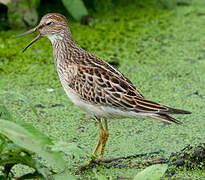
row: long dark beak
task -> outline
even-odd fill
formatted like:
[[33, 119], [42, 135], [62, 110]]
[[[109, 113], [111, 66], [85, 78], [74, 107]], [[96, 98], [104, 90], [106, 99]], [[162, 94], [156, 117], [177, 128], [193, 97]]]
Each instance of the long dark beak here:
[[[23, 50], [23, 52], [27, 50], [26, 49], [30, 46], [35, 42], [41, 38], [42, 37], [40, 33], [39, 35], [30, 42]], [[37, 31], [38, 29], [38, 27], [35, 28], [24, 33], [20, 35], [13, 37], [15, 38], [22, 37], [22, 36], [30, 34]]]

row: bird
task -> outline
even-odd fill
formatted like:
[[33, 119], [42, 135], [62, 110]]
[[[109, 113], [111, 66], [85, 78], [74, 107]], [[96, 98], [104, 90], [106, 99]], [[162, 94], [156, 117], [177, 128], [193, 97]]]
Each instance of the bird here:
[[182, 122], [170, 116], [170, 114], [191, 114], [191, 112], [166, 106], [162, 104], [147, 100], [128, 78], [115, 68], [105, 61], [81, 48], [76, 44], [72, 37], [66, 17], [61, 14], [55, 13], [48, 13], [42, 17], [39, 24], [35, 28], [15, 37], [20, 37], [31, 33], [38, 32], [40, 33], [22, 50], [24, 51], [35, 42], [43, 37], [47, 37], [52, 44], [53, 50], [54, 63], [61, 83], [67, 95], [73, 103], [88, 114], [94, 116], [99, 126], [100, 136], [93, 153], [99, 160], [103, 160], [106, 145], [109, 135], [108, 124], [108, 120], [114, 119], [133, 118], [131, 119], [144, 118], [151, 118], [178, 125], [182, 124]]

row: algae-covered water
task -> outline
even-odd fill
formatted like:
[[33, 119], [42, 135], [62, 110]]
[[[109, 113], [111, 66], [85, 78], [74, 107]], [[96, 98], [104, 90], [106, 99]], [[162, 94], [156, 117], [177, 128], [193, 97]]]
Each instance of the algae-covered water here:
[[[141, 3], [120, 5], [106, 13], [99, 13], [93, 14], [95, 20], [91, 26], [85, 26], [73, 21], [69, 21], [74, 40], [83, 48], [107, 61], [118, 65], [119, 70], [131, 80], [147, 99], [165, 104], [165, 105], [190, 111], [194, 114], [173, 116], [183, 122], [183, 126], [168, 125], [156, 120], [146, 119], [109, 120], [109, 129], [110, 135], [105, 154], [105, 158], [115, 157], [162, 150], [166, 158], [173, 152], [179, 151], [189, 144], [197, 144], [205, 141], [205, 115], [204, 111], [205, 105], [205, 2], [202, 0], [184, 1], [184, 3], [164, 1], [164, 5], [145, 5]], [[4, 97], [7, 106], [15, 117], [30, 123], [53, 139], [76, 143], [81, 146], [84, 151], [91, 154], [97, 142], [99, 134], [97, 123], [91, 117], [87, 122], [83, 120], [84, 113], [72, 104], [66, 95], [61, 85], [54, 66], [52, 54], [52, 46], [46, 38], [40, 40], [30, 47], [26, 52], [22, 54], [22, 50], [36, 35], [29, 35], [20, 39], [12, 38], [24, 31], [0, 31], [0, 87], [4, 90], [14, 91], [26, 95], [31, 103], [35, 106], [42, 118], [38, 119], [24, 103], [12, 97]], [[139, 170], [131, 168], [114, 168], [108, 169], [97, 166], [97, 171], [101, 174], [117, 177], [133, 177]], [[173, 177], [205, 179], [205, 172], [198, 170], [193, 171], [178, 171]], [[94, 177], [92, 170], [91, 170], [83, 175], [83, 177]], [[71, 164], [79, 165], [83, 162], [72, 159]], [[55, 91], [49, 92], [50, 87]]]

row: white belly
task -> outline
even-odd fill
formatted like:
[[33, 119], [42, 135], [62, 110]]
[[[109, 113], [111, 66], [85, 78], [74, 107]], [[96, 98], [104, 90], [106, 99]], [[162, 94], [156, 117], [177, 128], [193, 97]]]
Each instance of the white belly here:
[[69, 88], [69, 90], [67, 87], [66, 93], [67, 95], [73, 103], [81, 109], [89, 114], [96, 115], [100, 115], [101, 117], [104, 113], [100, 107], [99, 105], [95, 105], [85, 101], [78, 96], [73, 90]]

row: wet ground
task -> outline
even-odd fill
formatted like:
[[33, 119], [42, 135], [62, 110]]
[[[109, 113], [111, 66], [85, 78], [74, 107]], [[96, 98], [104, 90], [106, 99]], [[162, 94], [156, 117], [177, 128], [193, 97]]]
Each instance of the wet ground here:
[[[137, 119], [109, 120], [110, 135], [105, 154], [106, 158], [163, 150], [166, 158], [173, 152], [179, 151], [188, 144], [197, 144], [205, 141], [205, 69], [205, 2], [197, 0], [171, 3], [164, 1], [164, 5], [148, 5], [144, 6], [140, 4], [121, 6], [105, 14], [95, 14], [95, 22], [90, 26], [85, 26], [75, 22], [69, 21], [74, 40], [83, 48], [107, 61], [118, 65], [119, 70], [129, 78], [143, 94], [148, 99], [170, 106], [191, 111], [193, 115], [174, 116], [183, 122], [183, 126], [168, 125], [159, 121], [148, 119]], [[0, 31], [0, 89], [14, 91], [26, 95], [31, 103], [35, 105], [42, 118], [38, 119], [24, 103], [12, 97], [3, 97], [4, 101], [16, 118], [30, 123], [53, 139], [69, 142], [75, 142], [90, 155], [97, 142], [99, 134], [97, 123], [91, 118], [87, 121], [82, 120], [84, 113], [72, 104], [66, 95], [60, 83], [53, 63], [52, 46], [46, 38], [38, 41], [23, 54], [22, 50], [36, 35], [31, 35], [17, 39], [12, 38], [24, 31]], [[115, 177], [133, 177], [139, 170], [131, 168], [114, 168], [108, 169], [101, 167], [97, 167], [98, 173]], [[174, 177], [205, 178], [205, 173], [199, 170], [191, 171], [184, 170], [176, 173]], [[73, 159], [71, 163], [74, 167], [82, 163], [82, 160]], [[92, 169], [83, 176], [93, 176]]]

